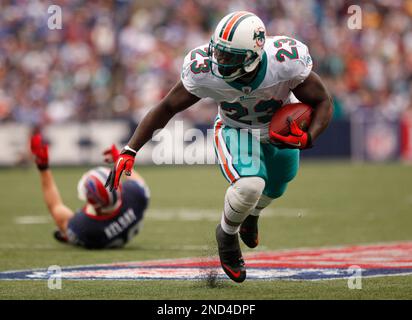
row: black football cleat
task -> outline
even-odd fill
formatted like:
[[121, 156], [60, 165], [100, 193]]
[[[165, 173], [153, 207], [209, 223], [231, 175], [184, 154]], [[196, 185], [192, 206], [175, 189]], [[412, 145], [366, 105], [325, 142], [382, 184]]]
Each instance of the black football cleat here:
[[239, 233], [242, 240], [249, 248], [254, 248], [259, 244], [258, 231], [258, 222], [259, 216], [257, 216], [249, 215], [243, 222], [240, 227], [240, 229]]
[[68, 243], [68, 239], [64, 236], [60, 230], [55, 230], [57, 231], [54, 231], [53, 235], [56, 240], [63, 243]]
[[221, 264], [222, 268], [229, 278], [238, 283], [243, 282], [246, 278], [246, 270], [239, 243], [238, 236], [237, 234], [233, 235], [230, 235], [224, 232], [219, 223], [216, 229], [216, 238], [218, 246], [218, 251]]

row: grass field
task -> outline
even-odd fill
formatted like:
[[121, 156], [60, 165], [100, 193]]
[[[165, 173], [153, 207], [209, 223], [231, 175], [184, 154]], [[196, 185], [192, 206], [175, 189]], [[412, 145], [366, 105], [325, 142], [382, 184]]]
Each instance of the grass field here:
[[[139, 169], [151, 188], [152, 199], [143, 230], [126, 248], [119, 250], [88, 251], [59, 244], [52, 237], [53, 225], [42, 199], [37, 171], [33, 168], [27, 169], [0, 170], [0, 271], [46, 267], [57, 264], [63, 266], [184, 257], [195, 257], [204, 255], [205, 250], [214, 246], [214, 229], [219, 220], [226, 184], [217, 167], [212, 166], [192, 167], [146, 167]], [[261, 250], [376, 243], [412, 240], [412, 168], [401, 164], [356, 165], [345, 162], [303, 162], [297, 178], [291, 183], [285, 196], [272, 205], [269, 216], [263, 213], [260, 224]], [[363, 290], [348, 290], [347, 280], [311, 281], [247, 281], [241, 285], [222, 280], [216, 288], [211, 288], [201, 281], [63, 281], [63, 290], [48, 290], [46, 281], [0, 281], [0, 299], [412, 299], [412, 276], [396, 276], [363, 279]], [[66, 203], [74, 208], [81, 204], [76, 197], [76, 183], [85, 168], [54, 170], [56, 180]], [[45, 223], [21, 224], [22, 217], [37, 216]], [[206, 210], [213, 213], [203, 217], [199, 212]], [[174, 214], [177, 210], [184, 211], [183, 215]], [[244, 248], [244, 253], [251, 250]]]

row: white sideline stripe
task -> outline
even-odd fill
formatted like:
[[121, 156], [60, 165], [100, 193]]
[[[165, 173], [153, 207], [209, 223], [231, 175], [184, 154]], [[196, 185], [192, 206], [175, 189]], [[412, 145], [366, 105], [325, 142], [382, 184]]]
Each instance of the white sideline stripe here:
[[411, 204], [412, 204], [412, 195], [410, 195], [405, 198], [406, 203]]
[[31, 224], [47, 224], [53, 221], [51, 219], [49, 216], [45, 216], [43, 215], [41, 216], [20, 216], [15, 218], [14, 220], [15, 224], [24, 224], [22, 225]]
[[150, 249], [151, 250], [165, 250], [163, 251], [170, 250], [177, 250], [196, 251], [198, 250], [203, 251], [207, 251], [211, 250], [210, 246], [206, 245], [173, 245], [169, 246], [165, 245], [142, 245], [141, 248], [146, 250]]
[[[151, 250], [165, 250], [163, 251], [171, 250], [194, 251], [206, 251], [210, 250], [210, 246], [206, 245], [173, 245], [169, 246], [157, 245], [142, 245], [141, 248], [146, 250], [150, 249]], [[56, 248], [56, 246], [45, 244], [19, 244], [5, 243], [0, 244], [0, 249], [51, 249]]]
[[[173, 220], [196, 221], [206, 220], [209, 221], [216, 221], [220, 219], [221, 215], [221, 209], [213, 209], [187, 208], [178, 208], [174, 209], [149, 209], [145, 216], [145, 220], [156, 220], [169, 221]], [[261, 216], [262, 218], [269, 217], [276, 217], [299, 218], [304, 217], [308, 215], [309, 210], [305, 208], [273, 208], [269, 209], [262, 210]]]
[[0, 249], [51, 249], [56, 248], [56, 247], [52, 245], [42, 244], [29, 244], [31, 245], [19, 244], [3, 243], [1, 244], [0, 245]]
[[[170, 221], [178, 220], [185, 221], [218, 221], [221, 216], [221, 209], [186, 208], [175, 208], [173, 209], [149, 209], [145, 214], [145, 220]], [[298, 218], [307, 216], [309, 210], [305, 208], [267, 208], [261, 213], [261, 217], [275, 217]], [[44, 224], [52, 223], [52, 219], [48, 216], [19, 216], [14, 219], [15, 224], [27, 225]]]

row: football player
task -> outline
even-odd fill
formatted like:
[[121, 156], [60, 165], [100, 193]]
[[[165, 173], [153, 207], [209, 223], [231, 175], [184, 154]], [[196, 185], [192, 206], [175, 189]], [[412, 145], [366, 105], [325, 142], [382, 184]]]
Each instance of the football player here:
[[[274, 200], [284, 193], [288, 184], [295, 176], [298, 170], [300, 150], [312, 147], [317, 138], [327, 126], [332, 116], [332, 103], [330, 95], [318, 75], [312, 71], [312, 60], [306, 45], [299, 41], [287, 36], [267, 36], [264, 23], [253, 13], [241, 11], [226, 15], [218, 24], [208, 44], [201, 45], [188, 53], [184, 60], [181, 78], [164, 98], [145, 116], [124, 148], [111, 172], [107, 184], [111, 190], [117, 190], [122, 172], [128, 175], [132, 172], [135, 156], [142, 146], [151, 138], [154, 131], [164, 127], [173, 116], [189, 107], [203, 98], [212, 98], [219, 104], [219, 111], [214, 125], [215, 135], [215, 149], [223, 175], [230, 184], [225, 195], [222, 218], [216, 229], [216, 237], [221, 265], [225, 273], [236, 282], [243, 282], [246, 277], [246, 271], [238, 239], [238, 235], [248, 247], [253, 248], [258, 245], [258, 220], [260, 212]], [[290, 134], [282, 136], [268, 129], [273, 113], [284, 105], [298, 100], [314, 108], [314, 115], [310, 126], [306, 132], [302, 131], [294, 121], [290, 121]], [[248, 139], [238, 139], [246, 131]], [[252, 161], [241, 161], [251, 156]]]
[[[40, 174], [42, 190], [45, 202], [58, 230], [54, 232], [54, 237], [59, 241], [91, 249], [110, 248], [118, 248], [123, 246], [139, 232], [148, 203], [149, 197], [149, 192], [144, 180], [137, 172], [133, 171], [124, 183], [120, 184], [118, 189], [109, 192], [104, 186], [110, 172], [110, 168], [98, 167], [88, 171], [82, 176], [78, 184], [78, 195], [81, 200], [85, 201], [85, 205], [75, 213], [63, 203], [58, 189], [49, 166], [48, 145], [43, 142], [41, 134], [37, 133], [31, 137], [31, 151], [35, 158], [35, 162]], [[120, 153], [113, 144], [112, 147], [104, 152], [105, 161], [109, 163], [117, 161]]]

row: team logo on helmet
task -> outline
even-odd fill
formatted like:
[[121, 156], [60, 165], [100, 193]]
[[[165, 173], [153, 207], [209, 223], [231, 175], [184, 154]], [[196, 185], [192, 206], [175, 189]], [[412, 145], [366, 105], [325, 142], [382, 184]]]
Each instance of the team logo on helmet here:
[[211, 73], [215, 76], [229, 82], [234, 80], [256, 69], [262, 59], [264, 51], [263, 48], [265, 41], [265, 27], [263, 22], [255, 14], [244, 11], [239, 11], [227, 15], [219, 22], [211, 39], [209, 45], [209, 57]]
[[103, 167], [97, 167], [86, 172], [81, 178], [78, 184], [78, 196], [80, 200], [88, 202], [86, 203], [89, 210], [92, 206], [97, 213], [100, 214], [112, 213], [119, 209], [121, 205], [121, 188], [110, 192], [105, 187], [105, 183], [110, 173], [110, 169]]
[[254, 35], [253, 40], [256, 40], [256, 43], [258, 47], [263, 47], [265, 43], [265, 30], [261, 27], [254, 31]]

